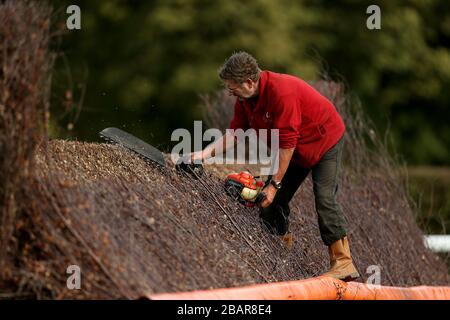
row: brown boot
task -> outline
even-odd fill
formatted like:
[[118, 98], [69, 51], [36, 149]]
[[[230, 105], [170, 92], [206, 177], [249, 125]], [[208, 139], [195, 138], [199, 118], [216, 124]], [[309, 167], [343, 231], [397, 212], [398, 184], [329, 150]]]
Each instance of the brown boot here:
[[329, 276], [340, 280], [347, 281], [351, 281], [356, 279], [360, 277], [358, 272], [354, 265], [351, 257], [350, 250], [347, 237], [343, 237], [343, 238], [333, 243], [328, 247], [330, 259], [330, 270], [322, 275], [325, 276]]

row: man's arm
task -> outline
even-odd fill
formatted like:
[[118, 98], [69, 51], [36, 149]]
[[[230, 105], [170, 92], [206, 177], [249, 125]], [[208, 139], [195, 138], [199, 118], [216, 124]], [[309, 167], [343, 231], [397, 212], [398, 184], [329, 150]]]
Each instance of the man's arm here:
[[[203, 161], [210, 157], [214, 157], [214, 156], [224, 152], [228, 149], [235, 146], [237, 138], [231, 133], [226, 130], [226, 133], [222, 137], [210, 144], [203, 150], [191, 153], [191, 161], [199, 160], [203, 162]], [[245, 130], [250, 127], [246, 115], [245, 110], [240, 100], [236, 99], [234, 107], [234, 115], [230, 123], [229, 128], [235, 130], [239, 128]]]
[[191, 157], [192, 161], [199, 160], [203, 162], [206, 159], [222, 153], [228, 149], [234, 146], [236, 141], [236, 137], [228, 132], [226, 132], [222, 137], [210, 144], [204, 149], [200, 151], [191, 153]]
[[283, 178], [286, 172], [293, 155], [295, 148], [290, 148], [288, 149], [279, 149], [279, 166], [278, 170], [272, 177], [273, 180], [280, 182]]
[[[291, 160], [299, 139], [299, 134], [302, 118], [299, 98], [294, 93], [273, 98], [274, 108], [272, 128], [279, 130], [279, 166], [277, 172], [273, 175], [272, 179], [276, 181], [280, 182], [284, 176]], [[273, 185], [270, 184], [262, 190], [266, 194], [266, 198], [259, 205], [264, 208], [270, 205], [273, 201], [277, 190]]]
[[[285, 149], [279, 149], [279, 167], [276, 173], [272, 177], [272, 179], [280, 183], [286, 172], [292, 157], [295, 147], [291, 148]], [[260, 204], [261, 207], [264, 208], [268, 206], [272, 203], [277, 190], [272, 184], [268, 184], [262, 191], [266, 196], [264, 200]]]

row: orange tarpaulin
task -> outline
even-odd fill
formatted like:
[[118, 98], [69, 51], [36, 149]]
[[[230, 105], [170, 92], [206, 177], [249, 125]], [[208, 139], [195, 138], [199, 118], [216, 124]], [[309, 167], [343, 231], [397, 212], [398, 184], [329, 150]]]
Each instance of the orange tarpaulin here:
[[262, 284], [233, 288], [228, 288], [187, 292], [154, 294], [150, 294], [146, 297], [153, 300], [271, 300], [401, 300], [405, 299], [420, 300], [422, 299], [427, 300], [431, 299], [438, 300], [450, 300], [450, 287], [444, 287], [422, 286], [405, 288], [399, 287], [380, 286], [360, 283], [356, 282], [345, 282], [328, 277], [322, 276], [303, 280]]

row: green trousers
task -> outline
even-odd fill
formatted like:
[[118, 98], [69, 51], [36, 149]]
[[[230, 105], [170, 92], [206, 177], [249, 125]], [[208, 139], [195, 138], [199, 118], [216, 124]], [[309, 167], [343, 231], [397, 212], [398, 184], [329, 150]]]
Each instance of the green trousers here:
[[260, 216], [262, 224], [273, 234], [282, 235], [286, 234], [289, 230], [289, 216], [290, 212], [289, 203], [297, 190], [310, 172], [312, 171], [313, 188], [315, 200], [315, 205], [318, 216], [318, 221], [321, 237], [325, 245], [329, 245], [345, 236], [346, 236], [345, 221], [340, 205], [336, 202], [336, 196], [338, 189], [338, 177], [340, 169], [344, 140], [344, 135], [335, 146], [328, 150], [316, 165], [312, 169], [307, 169], [291, 162], [282, 180], [282, 187], [277, 192], [273, 202], [268, 207], [260, 209]]

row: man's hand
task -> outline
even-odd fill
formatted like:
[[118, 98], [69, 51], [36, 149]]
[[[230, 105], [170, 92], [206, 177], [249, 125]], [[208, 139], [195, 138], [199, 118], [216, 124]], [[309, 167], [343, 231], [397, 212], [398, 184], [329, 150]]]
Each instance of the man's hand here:
[[189, 154], [190, 160], [194, 163], [199, 162], [203, 163], [206, 160], [217, 155], [221, 154], [228, 149], [235, 145], [236, 139], [232, 134], [227, 133], [221, 137], [214, 142], [209, 145], [204, 149], [199, 151], [193, 152]]
[[265, 208], [269, 206], [273, 201], [276, 194], [277, 190], [273, 185], [269, 184], [269, 185], [265, 187], [262, 191], [267, 196], [260, 202], [259, 206], [262, 208]]
[[[288, 149], [279, 149], [280, 154], [279, 167], [277, 173], [273, 175], [272, 179], [276, 181], [280, 181], [281, 182], [288, 167], [292, 157], [295, 148], [290, 148]], [[274, 201], [275, 195], [278, 190], [272, 184], [268, 184], [262, 191], [266, 194], [266, 198], [260, 202], [259, 206], [262, 208], [266, 208]]]
[[203, 150], [199, 150], [201, 151], [193, 152], [190, 155], [191, 160], [193, 163], [197, 161], [196, 160], [199, 162], [203, 162], [204, 160], [204, 154]]

